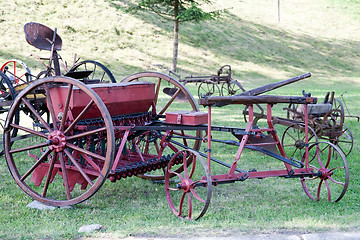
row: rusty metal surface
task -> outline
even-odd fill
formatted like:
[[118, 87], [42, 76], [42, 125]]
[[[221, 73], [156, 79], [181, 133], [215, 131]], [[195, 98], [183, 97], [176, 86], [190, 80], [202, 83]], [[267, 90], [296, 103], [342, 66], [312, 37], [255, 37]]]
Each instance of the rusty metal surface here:
[[213, 96], [199, 99], [199, 104], [204, 105], [223, 106], [231, 104], [267, 104], [288, 103], [292, 103], [305, 104], [316, 103], [317, 98], [313, 97], [308, 97], [286, 96], [264, 95], [259, 96]]
[[[25, 24], [24, 28], [26, 40], [29, 44], [39, 49], [51, 51], [52, 43], [52, 42], [54, 38], [54, 31], [48, 27], [39, 23], [32, 22], [28, 22], [30, 23]], [[59, 35], [56, 34], [54, 48], [55, 52], [61, 50], [62, 44], [62, 40]]]
[[[155, 84], [142, 82], [134, 82], [130, 83], [121, 83], [93, 84], [87, 86], [95, 91], [99, 96], [106, 106], [110, 114], [113, 116], [137, 113], [147, 112], [149, 109], [155, 96]], [[87, 94], [80, 89], [74, 87], [69, 105], [72, 111], [73, 116], [76, 118], [81, 111], [88, 103], [90, 99]], [[64, 107], [64, 101], [68, 92], [68, 86], [58, 86], [50, 89], [50, 94], [53, 96], [52, 99], [56, 116], [62, 112]], [[85, 119], [98, 118], [99, 112], [94, 109], [90, 109], [84, 116]]]
[[282, 81], [275, 83], [270, 84], [257, 88], [238, 94], [240, 96], [255, 96], [278, 88], [295, 82], [311, 77], [311, 73], [309, 72], [310, 73], [305, 73], [305, 74], [294, 77], [287, 80]]

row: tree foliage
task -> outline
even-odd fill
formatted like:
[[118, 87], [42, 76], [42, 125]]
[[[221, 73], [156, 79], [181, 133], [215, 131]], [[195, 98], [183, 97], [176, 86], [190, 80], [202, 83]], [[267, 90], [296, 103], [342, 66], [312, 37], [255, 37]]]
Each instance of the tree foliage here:
[[[163, 18], [170, 21], [178, 20], [180, 22], [193, 21], [197, 22], [205, 20], [210, 20], [215, 19], [220, 16], [221, 12], [220, 10], [217, 11], [205, 12], [201, 7], [202, 4], [212, 4], [212, 1], [208, 0], [196, 0], [198, 1], [190, 0], [140, 0], [136, 5], [130, 6], [127, 10], [131, 12], [142, 10], [147, 10], [157, 14]], [[176, 6], [178, 10], [176, 11]]]
[[126, 10], [127, 12], [148, 11], [152, 12], [169, 21], [174, 21], [174, 31], [173, 54], [173, 59], [172, 70], [176, 71], [178, 51], [178, 42], [179, 24], [183, 22], [198, 22], [208, 20], [213, 20], [219, 18], [224, 11], [225, 10], [220, 10], [207, 12], [202, 9], [202, 6], [206, 4], [212, 4], [212, 0], [137, 0], [134, 5], [129, 6]]

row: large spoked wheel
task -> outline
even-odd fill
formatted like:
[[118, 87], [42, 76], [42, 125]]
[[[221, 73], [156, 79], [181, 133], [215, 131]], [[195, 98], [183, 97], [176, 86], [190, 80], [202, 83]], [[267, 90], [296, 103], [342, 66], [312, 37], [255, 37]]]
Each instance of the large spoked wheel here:
[[[305, 128], [305, 124], [294, 124], [294, 125], [287, 127], [282, 136], [281, 143], [283, 147], [288, 158], [293, 158], [300, 161], [305, 153], [306, 141]], [[309, 125], [308, 128], [308, 142], [309, 146], [319, 141], [317, 135], [313, 129]]]
[[[142, 81], [155, 83], [155, 97], [152, 109], [154, 116], [154, 120], [164, 120], [166, 113], [177, 111], [199, 111], [199, 108], [189, 90], [181, 83], [175, 79], [167, 75], [156, 72], [140, 72], [124, 79], [123, 82]], [[171, 155], [177, 152], [181, 149], [190, 149], [199, 150], [201, 142], [202, 131], [179, 130], [170, 132], [160, 131], [148, 131], [139, 136], [137, 143], [142, 152], [143, 153], [152, 155], [157, 158], [164, 156]], [[164, 180], [164, 169], [162, 169], [139, 176], [143, 178], [153, 180]], [[181, 172], [182, 168], [181, 167], [175, 172]]]
[[[310, 146], [309, 151], [309, 167], [314, 169], [315, 175], [311, 177], [305, 177], [300, 179], [305, 192], [311, 199], [319, 201], [322, 198], [326, 198], [330, 202], [337, 202], [344, 196], [349, 184], [349, 168], [344, 155], [340, 149], [333, 144], [328, 142], [319, 142]], [[302, 162], [306, 163], [305, 158], [303, 158]]]
[[[3, 148], [3, 134], [5, 125], [5, 121], [9, 110], [12, 103], [15, 98], [16, 94], [13, 86], [11, 81], [10, 80], [7, 75], [0, 71], [0, 138], [1, 136], [0, 142], [1, 140], [0, 149], [0, 155], [1, 157], [4, 153]], [[19, 112], [14, 113], [14, 122], [19, 125]], [[17, 130], [12, 131], [12, 137], [15, 137], [17, 134]]]
[[[113, 161], [114, 137], [114, 132], [111, 118], [105, 105], [95, 92], [82, 83], [73, 79], [59, 76], [40, 79], [32, 83], [19, 93], [9, 111], [5, 126], [4, 137], [4, 148], [7, 164], [14, 179], [24, 192], [36, 200], [45, 204], [55, 206], [73, 205], [81, 202], [92, 196], [102, 185], [107, 177]], [[25, 108], [30, 112], [32, 116], [28, 116], [28, 124], [18, 124], [15, 119], [18, 111]], [[41, 115], [43, 111], [49, 112], [51, 117], [49, 121], [43, 119]], [[96, 122], [87, 120], [91, 116], [96, 117]], [[18, 131], [17, 136], [12, 139], [13, 131]], [[32, 126], [32, 122], [36, 123], [36, 127]], [[22, 123], [27, 122], [22, 118]], [[77, 98], [77, 102], [72, 101]]]
[[96, 61], [90, 60], [86, 60], [75, 64], [69, 71], [70, 72], [85, 71], [92, 71], [92, 72], [89, 76], [84, 79], [85, 82], [89, 82], [90, 83], [99, 81], [102, 82], [109, 82], [116, 83], [116, 80], [111, 72], [107, 67], [100, 63]]
[[[192, 150], [182, 150], [173, 156], [168, 165], [165, 177], [165, 184], [166, 198], [173, 213], [179, 218], [187, 220], [196, 220], [203, 216], [207, 210], [209, 206], [212, 194], [212, 182], [210, 173], [205, 160], [196, 152]], [[172, 170], [177, 161], [181, 162], [184, 170], [181, 174]], [[175, 183], [170, 183], [170, 177], [175, 173], [176, 179]]]
[[0, 71], [4, 72], [7, 75], [14, 85], [22, 84], [28, 82], [32, 80], [32, 77], [31, 72], [27, 65], [23, 62], [19, 60], [15, 59], [13, 59], [6, 62], [0, 67]]

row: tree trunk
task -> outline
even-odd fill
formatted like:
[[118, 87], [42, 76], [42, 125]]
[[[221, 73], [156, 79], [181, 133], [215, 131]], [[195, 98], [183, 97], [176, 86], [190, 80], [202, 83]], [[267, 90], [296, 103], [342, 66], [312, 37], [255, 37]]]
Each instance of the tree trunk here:
[[174, 31], [173, 48], [173, 52], [172, 67], [172, 71], [176, 72], [177, 67], [178, 55], [178, 46], [179, 42], [178, 38], [179, 30], [179, 21], [177, 17], [178, 17], [179, 7], [179, 2], [177, 1], [175, 1], [174, 6]]

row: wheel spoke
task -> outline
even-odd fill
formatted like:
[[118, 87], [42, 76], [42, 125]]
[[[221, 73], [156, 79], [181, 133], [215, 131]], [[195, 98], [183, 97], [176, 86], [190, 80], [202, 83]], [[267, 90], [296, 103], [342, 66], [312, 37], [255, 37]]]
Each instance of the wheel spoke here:
[[321, 188], [323, 180], [321, 179], [318, 186], [317, 197], [317, 201], [319, 201], [320, 200], [320, 196]]
[[191, 220], [192, 218], [192, 209], [193, 211], [192, 200], [191, 195], [188, 191], [186, 194], [187, 194], [188, 200], [188, 206], [189, 204], [188, 208], [189, 206], [188, 219]]
[[57, 117], [56, 117], [54, 109], [51, 95], [49, 91], [49, 87], [48, 84], [44, 84], [45, 88], [45, 89], [47, 100], [48, 109], [49, 109], [53, 124], [54, 129], [57, 130], [58, 130], [57, 121]]
[[326, 180], [324, 180], [327, 188], [328, 197], [328, 201], [331, 202], [331, 193], [328, 181]]
[[82, 153], [79, 154], [93, 167], [93, 168], [100, 173], [101, 171], [100, 167], [88, 156]]
[[94, 103], [94, 100], [91, 100], [88, 104], [76, 118], [71, 124], [65, 131], [64, 133], [65, 135], [69, 133], [81, 119], [83, 116], [89, 109]]
[[46, 194], [51, 180], [54, 167], [55, 162], [57, 158], [57, 152], [54, 152], [53, 156], [50, 161], [50, 165], [48, 171], [46, 180], [45, 185], [43, 191], [42, 197], [46, 197]]
[[60, 131], [64, 131], [65, 121], [66, 121], [69, 105], [72, 93], [73, 85], [71, 84], [69, 84], [69, 87], [65, 103], [63, 114], [61, 121], [60, 127]]
[[173, 171], [168, 171], [170, 174], [171, 176], [173, 174], [179, 177], [182, 182], [184, 179], [183, 177], [180, 173]]
[[160, 114], [160, 115], [164, 113], [176, 98], [181, 91], [181, 89], [178, 89], [167, 103], [163, 108], [158, 114]]
[[34, 130], [33, 130], [29, 128], [25, 127], [15, 124], [11, 123], [10, 126], [14, 128], [19, 129], [34, 135], [48, 139], [47, 138], [48, 136], [41, 132]]
[[[291, 153], [291, 157], [295, 157], [294, 156], [297, 150], [296, 146], [292, 154]], [[301, 153], [300, 156], [302, 156]]]
[[46, 129], [48, 132], [52, 132], [52, 130], [48, 124], [40, 115], [28, 101], [24, 98], [21, 99], [22, 101], [30, 110], [42, 124]]
[[192, 163], [192, 167], [191, 172], [189, 178], [191, 179], [192, 178], [195, 171], [196, 165], [196, 159], [195, 155], [191, 155], [193, 156]]
[[345, 183], [334, 180], [332, 177], [327, 178], [331, 180], [329, 181], [331, 181], [336, 184], [338, 184], [344, 186], [345, 186]]
[[296, 142], [297, 138], [296, 140], [296, 137], [292, 136], [294, 135], [289, 132], [286, 132], [286, 136], [287, 135], [291, 138]]
[[183, 193], [180, 200], [179, 207], [178, 216], [181, 216], [182, 215], [182, 211], [184, 200], [186, 194], [184, 191]]
[[157, 106], [157, 103], [160, 89], [161, 83], [161, 78], [158, 78], [158, 80], [156, 86], [156, 90], [155, 94], [154, 105]]
[[329, 150], [327, 158], [327, 163], [326, 161], [325, 168], [327, 168], [329, 166], [332, 154], [333, 154], [333, 152], [334, 148], [333, 150], [330, 146], [329, 149]]
[[47, 146], [49, 145], [45, 142], [45, 143], [36, 144], [34, 145], [21, 148], [15, 149], [10, 150], [9, 153], [13, 154], [16, 153], [30, 150], [40, 148]]
[[[338, 142], [341, 143], [345, 143], [352, 144], [352, 141], [351, 140], [347, 141], [348, 140], [343, 140], [339, 139]], [[338, 147], [340, 147], [339, 144]]]
[[321, 159], [321, 155], [323, 155], [323, 153], [321, 150], [321, 154], [320, 156], [320, 151], [318, 147], [317, 146], [316, 153], [316, 158], [317, 156], [318, 163], [320, 167], [320, 168], [324, 168], [324, 164], [323, 166]]
[[92, 181], [89, 177], [84, 171], [77, 161], [74, 158], [70, 152], [66, 149], [64, 149], [65, 154], [67, 155], [70, 160], [75, 166], [81, 174], [90, 185], [93, 186], [93, 182]]
[[193, 188], [190, 189], [190, 190], [194, 197], [198, 200], [204, 203], [206, 202], [206, 201], [199, 197]]
[[189, 179], [187, 167], [187, 155], [185, 154], [183, 154], [183, 164], [184, 168], [183, 166], [184, 175], [184, 179]]
[[106, 158], [102, 156], [97, 154], [81, 148], [75, 145], [70, 143], [66, 143], [66, 146], [72, 149], [82, 153], [88, 155], [97, 159], [105, 161], [106, 159]]
[[75, 139], [84, 137], [99, 133], [99, 132], [106, 131], [106, 127], [101, 127], [103, 128], [94, 129], [96, 130], [89, 131], [82, 133], [74, 135], [67, 137], [67, 139], [68, 141], [73, 140]]
[[62, 172], [64, 183], [67, 199], [70, 200], [71, 198], [70, 190], [69, 186], [69, 182], [67, 172], [66, 165], [65, 167], [64, 153], [62, 152], [60, 152], [60, 156], [59, 160], [60, 158], [60, 163], [62, 171]]
[[20, 178], [20, 181], [23, 181], [40, 165], [51, 152], [50, 148], [49, 150], [48, 148], [37, 161], [24, 175]]

